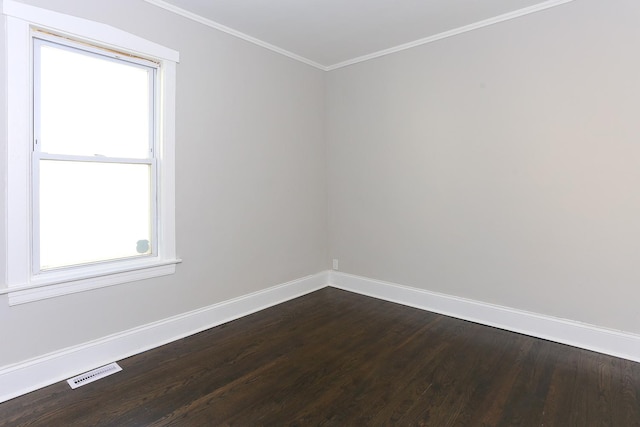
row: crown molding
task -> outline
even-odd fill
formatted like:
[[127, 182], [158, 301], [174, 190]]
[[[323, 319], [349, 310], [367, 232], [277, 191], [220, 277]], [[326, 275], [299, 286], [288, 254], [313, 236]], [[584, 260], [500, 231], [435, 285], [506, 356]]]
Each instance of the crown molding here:
[[173, 5], [163, 0], [143, 0], [146, 2], [186, 18], [223, 32], [246, 41], [275, 52], [323, 71], [327, 71], [327, 67], [311, 60], [276, 46], [246, 34], [194, 13]]
[[189, 19], [239, 38], [323, 71], [330, 71], [356, 64], [440, 40], [510, 20], [572, 2], [575, 0], [548, 0], [532, 6], [520, 9], [430, 36], [417, 40], [331, 65], [326, 66], [241, 32], [228, 27], [202, 16], [173, 5], [163, 0], [143, 0], [146, 2]]
[[575, 0], [550, 0], [525, 8], [520, 9], [480, 21], [440, 33], [421, 39], [376, 52], [332, 65], [326, 67], [326, 71], [330, 71], [370, 60], [426, 44], [434, 42], [478, 29], [548, 9], [574, 1]]

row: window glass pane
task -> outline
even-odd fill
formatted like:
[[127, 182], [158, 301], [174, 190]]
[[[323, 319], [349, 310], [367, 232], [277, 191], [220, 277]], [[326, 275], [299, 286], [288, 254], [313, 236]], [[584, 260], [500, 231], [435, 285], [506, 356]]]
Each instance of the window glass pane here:
[[83, 53], [78, 50], [67, 50], [43, 43], [40, 47], [40, 110], [35, 112], [39, 118], [40, 130], [39, 135], [42, 152], [58, 154], [136, 158], [148, 158], [150, 145], [150, 96], [149, 89], [150, 69], [144, 68]]
[[46, 269], [151, 254], [151, 196], [150, 164], [129, 164], [40, 160], [40, 267]]

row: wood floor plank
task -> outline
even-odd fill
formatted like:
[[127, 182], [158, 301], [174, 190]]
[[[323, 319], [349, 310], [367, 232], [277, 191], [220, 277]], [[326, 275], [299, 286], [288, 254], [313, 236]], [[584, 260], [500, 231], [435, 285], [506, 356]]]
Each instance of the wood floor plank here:
[[74, 390], [62, 382], [0, 404], [0, 426], [389, 426], [608, 426], [617, 427], [640, 426], [640, 364], [378, 300], [331, 288], [327, 288], [119, 362], [124, 371]]

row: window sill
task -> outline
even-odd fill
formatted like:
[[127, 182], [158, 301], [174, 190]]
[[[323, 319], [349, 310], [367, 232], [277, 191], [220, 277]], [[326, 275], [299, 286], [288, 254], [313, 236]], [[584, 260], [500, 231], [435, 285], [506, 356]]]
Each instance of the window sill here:
[[127, 267], [109, 271], [96, 269], [85, 274], [81, 277], [75, 277], [63, 274], [52, 274], [45, 278], [34, 279], [31, 284], [14, 286], [0, 290], [0, 294], [8, 294], [9, 305], [12, 306], [70, 294], [156, 277], [175, 274], [175, 265], [181, 262], [180, 258], [158, 262], [133, 264]]

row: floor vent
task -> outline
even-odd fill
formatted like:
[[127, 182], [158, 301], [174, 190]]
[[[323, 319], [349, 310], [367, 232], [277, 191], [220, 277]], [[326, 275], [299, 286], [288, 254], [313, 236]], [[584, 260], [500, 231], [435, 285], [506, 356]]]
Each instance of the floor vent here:
[[115, 362], [108, 365], [103, 366], [87, 372], [67, 380], [68, 383], [73, 390], [79, 387], [92, 382], [113, 374], [122, 370], [122, 368]]

